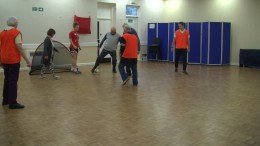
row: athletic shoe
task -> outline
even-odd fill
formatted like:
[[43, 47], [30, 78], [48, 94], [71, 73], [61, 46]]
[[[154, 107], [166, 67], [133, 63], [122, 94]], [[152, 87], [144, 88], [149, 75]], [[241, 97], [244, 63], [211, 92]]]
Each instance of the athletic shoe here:
[[57, 80], [61, 77], [59, 76], [58, 76], [54, 75], [53, 78], [55, 80]]
[[99, 73], [99, 69], [97, 68], [93, 70], [92, 68], [91, 72], [94, 73]]
[[185, 70], [182, 72], [187, 75], [188, 75], [188, 72]]
[[128, 78], [124, 80], [122, 84], [123, 87], [129, 80], [129, 78]]
[[77, 74], [81, 74], [83, 72], [79, 71], [78, 67], [77, 70], [78, 71], [73, 71], [73, 73]]
[[42, 79], [46, 78], [46, 76], [44, 75], [40, 75], [41, 80]]

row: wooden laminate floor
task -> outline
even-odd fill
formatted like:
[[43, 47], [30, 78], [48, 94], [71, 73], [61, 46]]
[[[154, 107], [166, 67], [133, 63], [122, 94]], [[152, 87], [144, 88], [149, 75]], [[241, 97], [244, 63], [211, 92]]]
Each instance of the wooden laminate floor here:
[[[187, 76], [180, 73], [174, 73], [174, 65], [170, 63], [146, 62], [139, 62], [138, 66], [139, 72], [139, 87], [133, 87], [131, 81], [122, 88], [120, 74], [112, 74], [110, 64], [101, 64], [100, 73], [95, 75], [90, 74], [91, 66], [81, 67], [83, 74], [78, 76], [71, 73], [60, 73], [61, 79], [56, 81], [49, 78], [42, 80], [37, 76], [29, 76], [27, 71], [21, 72], [19, 83], [19, 101], [27, 107], [21, 110], [11, 110], [4, 106], [0, 108], [0, 146], [260, 146], [260, 70], [227, 66], [221, 67], [190, 65], [188, 70], [191, 75]], [[3, 72], [0, 76], [1, 83], [0, 87], [2, 90]]]

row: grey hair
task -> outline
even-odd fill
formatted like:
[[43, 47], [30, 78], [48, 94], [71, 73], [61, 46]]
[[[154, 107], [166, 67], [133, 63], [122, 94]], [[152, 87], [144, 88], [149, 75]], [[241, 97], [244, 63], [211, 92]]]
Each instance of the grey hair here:
[[128, 23], [123, 23], [122, 27], [124, 28], [124, 27], [128, 25]]
[[131, 27], [129, 25], [125, 25], [124, 28], [125, 33], [126, 32], [130, 32], [131, 31]]
[[12, 16], [8, 18], [7, 23], [8, 26], [15, 26], [16, 25], [18, 21], [16, 17]]

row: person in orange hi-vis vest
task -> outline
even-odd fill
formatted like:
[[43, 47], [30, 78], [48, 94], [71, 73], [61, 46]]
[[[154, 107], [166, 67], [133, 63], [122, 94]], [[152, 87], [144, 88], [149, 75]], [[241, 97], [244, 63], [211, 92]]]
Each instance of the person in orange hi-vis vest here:
[[3, 66], [5, 78], [4, 80], [3, 97], [2, 105], [9, 105], [10, 110], [11, 109], [19, 109], [24, 108], [24, 105], [18, 103], [17, 100], [17, 92], [18, 88], [17, 84], [19, 76], [20, 65], [21, 57], [22, 56], [26, 62], [28, 67], [31, 67], [31, 64], [26, 55], [22, 47], [22, 33], [17, 29], [18, 25], [18, 20], [14, 17], [10, 17], [7, 21], [7, 25], [8, 25], [0, 34], [0, 55], [1, 65]]
[[128, 81], [130, 79], [130, 75], [129, 77], [126, 72], [126, 68], [130, 68], [130, 69], [132, 73], [133, 85], [136, 86], [138, 85], [138, 81], [137, 76], [138, 75], [137, 70], [137, 65], [138, 47], [138, 39], [135, 34], [132, 34], [131, 31], [131, 27], [129, 26], [125, 26], [124, 29], [124, 33], [120, 40], [120, 45], [121, 45], [120, 49], [120, 53], [121, 59], [119, 65], [119, 70], [121, 77], [123, 81], [122, 85], [125, 85]]
[[179, 22], [179, 28], [175, 33], [174, 38], [172, 44], [172, 52], [176, 46], [175, 55], [175, 72], [178, 72], [178, 67], [180, 55], [182, 55], [183, 61], [183, 73], [187, 75], [188, 75], [188, 72], [186, 71], [187, 65], [187, 54], [190, 50], [190, 35], [189, 31], [185, 29], [185, 23], [183, 22]]

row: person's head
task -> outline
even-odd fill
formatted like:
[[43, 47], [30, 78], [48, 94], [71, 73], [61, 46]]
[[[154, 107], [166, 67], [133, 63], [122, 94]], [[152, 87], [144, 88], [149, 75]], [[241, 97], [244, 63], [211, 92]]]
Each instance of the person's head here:
[[131, 27], [129, 25], [125, 25], [124, 28], [124, 33], [129, 33], [131, 31]]
[[126, 24], [125, 22], [122, 26], [123, 30], [125, 26], [128, 26], [127, 22]]
[[52, 38], [56, 33], [57, 32], [53, 29], [51, 28], [47, 31], [47, 35], [51, 37]]
[[79, 29], [79, 25], [76, 21], [75, 23], [74, 21], [73, 26], [74, 31], [78, 31]]
[[114, 27], [111, 28], [111, 33], [112, 35], [116, 34], [116, 28]]
[[185, 23], [183, 22], [179, 22], [179, 29], [183, 30], [185, 27]]
[[18, 26], [18, 21], [16, 17], [12, 16], [13, 17], [9, 17], [7, 21], [7, 25], [10, 26], [17, 28]]

